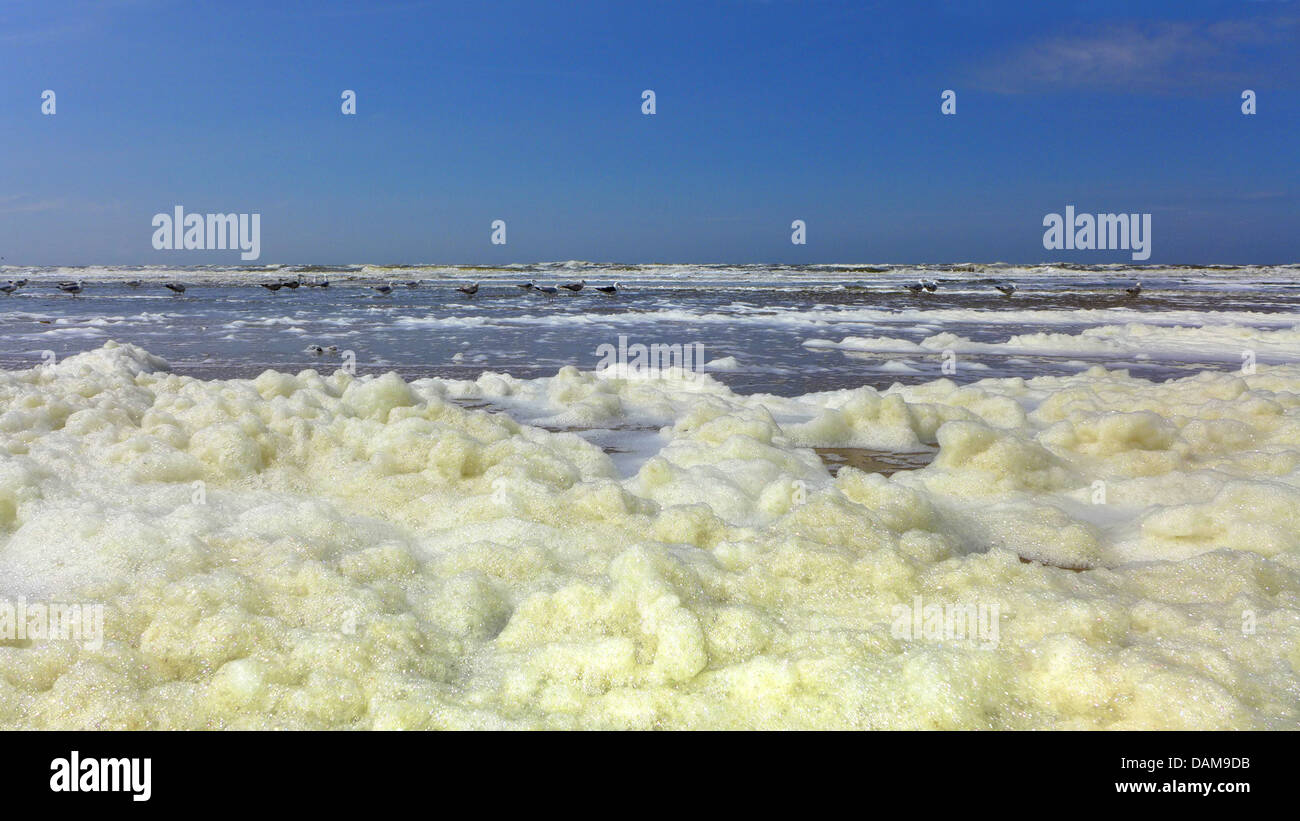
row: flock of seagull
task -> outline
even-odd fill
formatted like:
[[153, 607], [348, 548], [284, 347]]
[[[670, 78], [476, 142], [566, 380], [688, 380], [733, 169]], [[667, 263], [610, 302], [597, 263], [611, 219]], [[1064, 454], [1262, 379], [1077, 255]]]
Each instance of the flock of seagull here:
[[[75, 297], [85, 290], [84, 284], [81, 280], [72, 281], [58, 281], [57, 286], [60, 291], [71, 295]], [[11, 295], [28, 284], [28, 280], [24, 279], [12, 280], [0, 286], [0, 293]], [[180, 294], [185, 292], [186, 286], [182, 283], [167, 282], [162, 284], [174, 293]], [[141, 279], [127, 280], [124, 284], [131, 287], [140, 287], [143, 283]]]
[[[516, 288], [545, 296], [554, 296], [562, 289], [574, 293], [580, 292], [588, 285], [584, 279], [579, 281], [556, 285], [537, 284], [533, 281], [514, 283]], [[259, 283], [264, 288], [271, 292], [302, 287], [330, 287], [329, 279], [309, 280], [293, 279]], [[937, 292], [940, 283], [932, 279], [923, 279], [904, 286], [907, 291], [916, 294]], [[84, 291], [83, 281], [58, 281], [57, 286], [60, 291], [76, 296]], [[9, 281], [0, 287], [0, 293], [10, 295], [28, 284], [27, 278]], [[994, 288], [1008, 298], [1012, 296], [1019, 290], [1015, 282], [995, 283]], [[618, 281], [612, 284], [592, 286], [594, 290], [605, 295], [616, 295], [623, 286]], [[456, 290], [471, 298], [479, 292], [480, 283], [476, 282], [470, 284], [457, 286]], [[390, 295], [398, 285], [391, 282], [369, 286], [380, 295]], [[177, 294], [185, 293], [187, 285], [177, 282], [163, 282], [163, 286]], [[1141, 281], [1123, 290], [1130, 297], [1138, 297], [1143, 291]], [[127, 287], [138, 288], [143, 284], [142, 280], [134, 279], [123, 282]], [[409, 288], [417, 288], [422, 284], [417, 279], [400, 283]]]
[[[557, 286], [551, 285], [539, 285], [532, 281], [521, 283], [513, 283], [516, 287], [528, 292], [538, 293], [547, 296], [554, 296], [562, 289], [575, 293], [581, 292], [587, 285], [585, 279], [580, 281], [561, 284]], [[466, 285], [457, 286], [456, 290], [468, 297], [476, 296], [480, 288], [480, 282], [474, 282]], [[593, 286], [594, 290], [606, 295], [615, 295], [622, 287], [621, 283], [616, 282], [608, 285]], [[382, 294], [390, 294], [394, 289], [394, 284], [390, 283], [372, 286], [372, 289]], [[409, 281], [404, 284], [412, 289], [420, 284], [416, 281]]]
[[[937, 292], [940, 283], [931, 279], [923, 279], [913, 284], [908, 284], [903, 287], [908, 291], [915, 294]], [[1005, 282], [1003, 283], [995, 283], [993, 287], [1006, 297], [1012, 297], [1019, 289], [1015, 282]], [[1137, 297], [1142, 293], [1143, 289], [1141, 282], [1136, 282], [1135, 284], [1124, 289], [1128, 297]]]
[[[575, 293], [582, 291], [587, 285], [585, 280], [557, 285], [538, 285], [534, 281], [515, 283], [516, 287], [526, 291], [548, 296], [556, 295], [562, 289]], [[301, 287], [314, 287], [327, 288], [331, 285], [329, 279], [309, 280], [298, 278], [257, 284], [274, 293], [286, 288], [292, 290]], [[85, 290], [83, 281], [58, 281], [57, 286], [61, 292], [77, 296]], [[5, 285], [0, 285], [0, 293], [10, 295], [28, 284], [28, 279], [9, 280]], [[612, 284], [592, 286], [594, 291], [611, 296], [617, 294], [623, 286], [618, 281]], [[391, 282], [369, 286], [381, 295], [391, 294], [399, 284]], [[456, 290], [472, 298], [479, 291], [480, 283], [474, 283], [458, 286]], [[185, 293], [187, 285], [177, 282], [163, 282], [163, 286], [177, 294]], [[142, 280], [134, 279], [123, 282], [127, 287], [137, 288], [144, 284]], [[408, 288], [418, 288], [422, 283], [416, 279], [400, 283]]]

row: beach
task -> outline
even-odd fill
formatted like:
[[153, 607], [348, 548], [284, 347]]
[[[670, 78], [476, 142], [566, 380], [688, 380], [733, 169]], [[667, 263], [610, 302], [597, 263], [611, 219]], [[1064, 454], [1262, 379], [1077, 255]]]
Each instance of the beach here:
[[[1300, 720], [1300, 318], [1294, 266], [837, 265], [801, 266], [623, 265], [571, 262], [513, 266], [372, 266], [4, 269], [0, 278], [29, 280], [0, 304], [0, 599], [102, 606], [102, 641], [0, 638], [0, 727], [78, 729], [308, 728], [777, 729], [1297, 729]], [[703, 350], [687, 367], [627, 361], [637, 346]], [[586, 285], [548, 295], [518, 285]], [[82, 281], [79, 296], [59, 292], [58, 281]]]

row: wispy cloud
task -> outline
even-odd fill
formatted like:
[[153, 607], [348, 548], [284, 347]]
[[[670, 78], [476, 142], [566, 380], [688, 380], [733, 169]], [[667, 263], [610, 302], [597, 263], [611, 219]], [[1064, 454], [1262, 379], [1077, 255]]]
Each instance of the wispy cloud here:
[[25, 194], [0, 194], [0, 215], [61, 211], [65, 213], [94, 213], [119, 212], [123, 210], [125, 204], [119, 200], [93, 200], [75, 196], [62, 196], [55, 198], [43, 198]]
[[10, 46], [45, 46], [55, 43], [66, 43], [84, 39], [101, 32], [114, 21], [115, 16], [122, 13], [155, 6], [161, 0], [34, 0], [8, 0], [0, 8], [0, 43]]
[[0, 195], [0, 214], [11, 214], [35, 212], [54, 210], [63, 206], [63, 200], [35, 200], [24, 195], [12, 194], [10, 195]]
[[1225, 84], [1294, 84], [1300, 73], [1300, 48], [1296, 48], [1300, 17], [1275, 17], [1209, 22], [1124, 23], [1093, 27], [1069, 34], [1034, 41], [990, 61], [974, 70], [976, 84], [997, 93], [1013, 94], [1055, 90], [1086, 89], [1168, 93], [1216, 88]]

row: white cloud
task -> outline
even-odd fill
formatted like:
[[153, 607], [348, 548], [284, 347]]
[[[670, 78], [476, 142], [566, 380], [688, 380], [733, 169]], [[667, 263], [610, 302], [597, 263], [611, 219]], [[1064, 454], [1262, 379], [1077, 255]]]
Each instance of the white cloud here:
[[1010, 94], [1049, 90], [1088, 88], [1141, 91], [1188, 91], [1231, 83], [1294, 81], [1299, 61], [1294, 43], [1300, 19], [1275, 17], [1210, 23], [1200, 22], [1126, 23], [1088, 29], [1075, 33], [1038, 40], [993, 61], [975, 71], [977, 84], [987, 90]]

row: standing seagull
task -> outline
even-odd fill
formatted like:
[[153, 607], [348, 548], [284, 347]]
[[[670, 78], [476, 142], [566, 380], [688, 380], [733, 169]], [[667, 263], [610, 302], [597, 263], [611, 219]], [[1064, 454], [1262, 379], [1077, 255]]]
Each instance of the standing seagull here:
[[389, 295], [392, 291], [394, 287], [390, 284], [380, 284], [382, 285], [372, 286], [374, 290], [383, 295]]
[[260, 286], [272, 292], [278, 292], [283, 286], [282, 282], [259, 283]]
[[921, 293], [924, 289], [924, 285], [919, 282], [914, 284], [907, 284], [905, 287], [907, 290], [913, 293]]
[[552, 296], [558, 293], [557, 289], [553, 286], [541, 285], [543, 286], [535, 286], [535, 290], [548, 296]]
[[563, 284], [561, 287], [573, 292], [580, 292], [586, 284], [584, 279], [576, 283], [571, 283]]
[[995, 288], [1005, 296], [1010, 297], [1018, 290], [1017, 285], [1013, 282], [1009, 283], [995, 285]]
[[602, 293], [612, 295], [617, 293], [620, 283], [616, 281], [613, 285], [597, 286], [596, 290]]
[[7, 295], [11, 295], [15, 291], [17, 290], [18, 286], [11, 281], [6, 284], [0, 287], [0, 292], [1, 292]]
[[176, 294], [183, 294], [187, 287], [181, 283], [173, 283], [169, 282], [164, 284], [164, 286]]
[[138, 279], [132, 279], [134, 280], [129, 280], [124, 283], [126, 286], [134, 288], [139, 287], [142, 283], [142, 281]]
[[1143, 289], [1141, 282], [1137, 282], [1134, 286], [1125, 289], [1126, 294], [1130, 297], [1136, 297], [1140, 295]]
[[932, 293], [936, 291], [938, 287], [938, 283], [933, 280], [923, 280], [921, 283], [922, 287], [928, 292]]
[[475, 282], [474, 284], [463, 286], [459, 286], [457, 290], [471, 297], [475, 295], [479, 288], [479, 283]]
[[517, 283], [516, 287], [526, 291], [530, 291], [536, 288], [535, 284], [531, 281], [524, 283]]
[[61, 282], [58, 287], [63, 292], [72, 294], [74, 297], [83, 291], [83, 284], [79, 281], [74, 282]]

